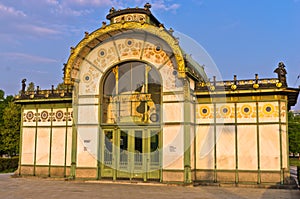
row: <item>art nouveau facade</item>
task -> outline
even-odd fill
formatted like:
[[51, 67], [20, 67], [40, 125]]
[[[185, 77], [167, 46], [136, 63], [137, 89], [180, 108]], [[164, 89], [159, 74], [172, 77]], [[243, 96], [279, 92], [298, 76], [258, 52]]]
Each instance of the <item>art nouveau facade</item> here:
[[34, 92], [23, 92], [16, 100], [22, 107], [22, 119], [19, 174], [82, 179], [108, 179], [115, 180], [124, 179], [148, 181], [152, 180], [168, 183], [189, 183], [202, 181], [240, 183], [288, 183], [289, 173], [287, 123], [287, 110], [296, 103], [299, 90], [287, 87], [286, 83], [279, 78], [263, 79], [256, 77], [247, 80], [215, 81], [208, 81], [204, 69], [183, 52], [177, 39], [151, 14], [148, 4], [143, 8], [135, 8], [116, 11], [112, 8], [108, 17], [110, 24], [103, 23], [102, 27], [92, 33], [86, 33], [83, 39], [76, 47], [71, 49], [71, 54], [64, 68], [64, 83], [70, 86], [65, 90], [38, 90]]

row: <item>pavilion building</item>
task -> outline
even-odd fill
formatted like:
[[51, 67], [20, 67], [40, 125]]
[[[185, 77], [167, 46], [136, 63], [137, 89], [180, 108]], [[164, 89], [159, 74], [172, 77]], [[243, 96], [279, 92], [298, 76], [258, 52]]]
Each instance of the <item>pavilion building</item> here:
[[288, 152], [287, 114], [291, 106], [296, 104], [299, 92], [299, 88], [291, 88], [287, 85], [284, 64], [280, 63], [276, 71], [278, 77], [261, 79], [256, 75], [239, 81], [235, 76], [232, 80], [224, 81], [208, 78], [204, 69], [182, 50], [178, 40], [151, 13], [149, 3], [143, 8], [130, 8], [122, 10], [111, 9], [107, 17], [110, 23], [102, 22], [102, 27], [91, 33], [86, 32], [84, 38], [71, 51], [70, 57], [64, 67], [64, 83], [67, 87], [62, 90], [53, 89], [25, 92], [25, 81], [20, 95], [16, 96], [16, 102], [22, 105], [22, 111], [19, 174], [26, 175], [99, 180], [103, 179], [118, 180], [122, 179], [148, 181], [158, 181], [164, 183], [216, 182], [221, 183], [288, 184], [290, 178]]

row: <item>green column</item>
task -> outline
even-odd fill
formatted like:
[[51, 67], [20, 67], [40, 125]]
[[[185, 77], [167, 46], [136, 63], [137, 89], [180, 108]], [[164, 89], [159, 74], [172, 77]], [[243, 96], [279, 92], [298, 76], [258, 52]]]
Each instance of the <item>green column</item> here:
[[70, 177], [71, 179], [75, 179], [76, 175], [76, 170], [77, 152], [77, 133], [78, 115], [78, 97], [76, 96], [78, 93], [78, 83], [77, 85], [73, 87], [73, 114], [72, 131], [72, 143], [71, 160], [71, 173]]
[[257, 122], [256, 127], [257, 125], [257, 154], [258, 170], [258, 179], [257, 183], [259, 184], [261, 183], [260, 162], [260, 140], [259, 125], [259, 105], [257, 101], [256, 103], [256, 116]]
[[237, 120], [237, 103], [234, 103], [235, 117], [235, 149], [236, 165], [235, 181], [235, 183], [238, 183], [239, 179], [238, 166], [238, 135]]
[[35, 177], [36, 173], [36, 158], [37, 148], [37, 144], [38, 128], [38, 118], [39, 120], [38, 116], [37, 112], [38, 114], [38, 108], [34, 109], [36, 110], [35, 117], [36, 121], [35, 132], [35, 139], [34, 154], [34, 167], [33, 174]]
[[190, 153], [191, 148], [190, 146], [191, 142], [190, 134], [191, 128], [190, 122], [191, 124], [191, 117], [190, 98], [190, 93], [189, 82], [186, 80], [185, 79], [184, 86], [184, 183], [190, 183], [192, 182], [191, 177], [191, 151]]
[[281, 124], [282, 126], [281, 121], [281, 102], [279, 99], [278, 103], [279, 111], [279, 136], [280, 152], [280, 183], [283, 184], [284, 184], [284, 172], [283, 167], [282, 152], [282, 128]]
[[21, 119], [20, 134], [19, 149], [19, 175], [21, 175], [22, 161], [21, 162], [22, 158], [22, 149], [23, 133], [23, 121], [24, 123], [23, 117], [24, 109], [24, 105], [22, 105], [21, 110]]

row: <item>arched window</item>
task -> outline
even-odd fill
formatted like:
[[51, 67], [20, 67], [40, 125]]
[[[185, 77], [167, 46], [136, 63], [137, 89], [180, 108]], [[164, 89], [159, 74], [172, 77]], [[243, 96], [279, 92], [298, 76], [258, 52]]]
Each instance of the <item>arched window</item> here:
[[104, 79], [103, 84], [102, 113], [102, 123], [107, 124], [130, 123], [140, 124], [159, 123], [160, 119], [161, 89], [161, 78], [158, 72], [154, 67], [142, 62], [126, 62], [113, 67], [113, 68], [108, 71]]

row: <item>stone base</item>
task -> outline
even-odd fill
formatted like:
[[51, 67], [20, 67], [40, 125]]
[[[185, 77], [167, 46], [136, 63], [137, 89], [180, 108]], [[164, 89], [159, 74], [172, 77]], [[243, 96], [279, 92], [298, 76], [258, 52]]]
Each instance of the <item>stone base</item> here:
[[162, 178], [164, 183], [184, 183], [184, 170], [163, 170], [162, 173]]
[[76, 170], [76, 178], [82, 178], [93, 179], [97, 179], [97, 168], [83, 168], [77, 167]]

